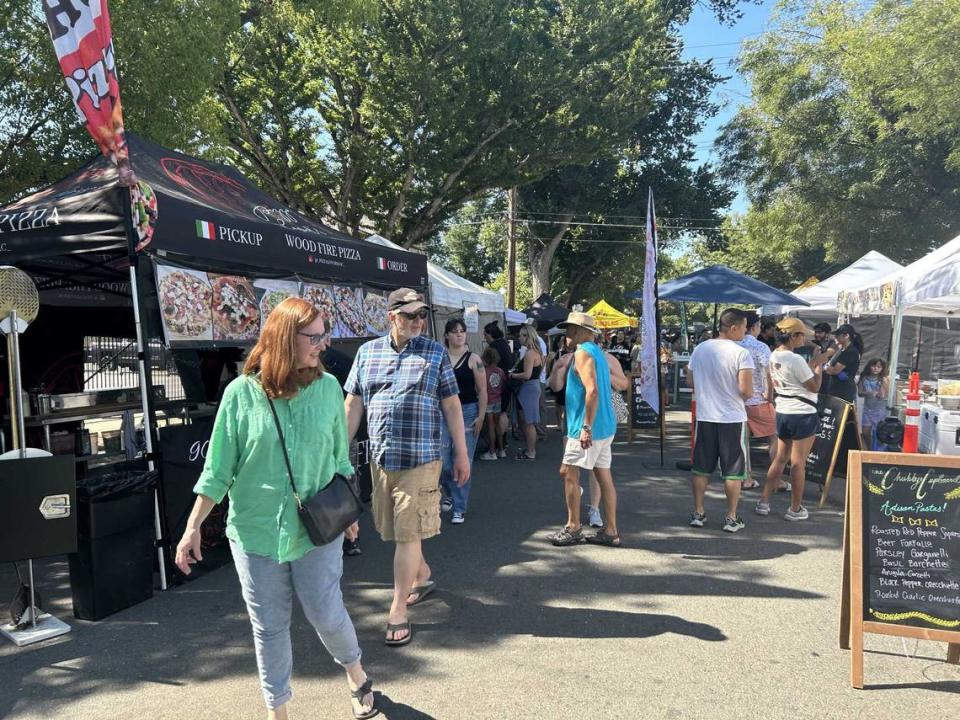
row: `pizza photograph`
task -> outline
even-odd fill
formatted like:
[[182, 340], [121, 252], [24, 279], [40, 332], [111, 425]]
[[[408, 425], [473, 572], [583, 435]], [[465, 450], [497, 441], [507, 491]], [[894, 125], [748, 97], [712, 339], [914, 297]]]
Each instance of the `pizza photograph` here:
[[246, 278], [234, 276], [211, 276], [212, 296], [213, 340], [233, 340], [248, 341], [258, 338], [260, 326], [260, 310], [253, 287]]
[[381, 336], [385, 335], [389, 330], [389, 325], [387, 313], [387, 301], [385, 296], [381, 293], [377, 291], [366, 291], [364, 298], [364, 309], [368, 327], [368, 331], [374, 335]]
[[334, 286], [334, 291], [336, 302], [336, 308], [342, 331], [344, 337], [363, 337], [367, 335], [367, 321], [364, 313], [362, 291], [356, 288], [338, 286]]
[[316, 307], [323, 318], [326, 326], [332, 333], [333, 337], [341, 337], [338, 333], [335, 303], [332, 288], [326, 286], [304, 283], [301, 293], [301, 297], [312, 303]]
[[173, 340], [202, 340], [211, 338], [211, 311], [212, 289], [208, 282], [189, 271], [157, 266], [159, 301], [165, 327]]

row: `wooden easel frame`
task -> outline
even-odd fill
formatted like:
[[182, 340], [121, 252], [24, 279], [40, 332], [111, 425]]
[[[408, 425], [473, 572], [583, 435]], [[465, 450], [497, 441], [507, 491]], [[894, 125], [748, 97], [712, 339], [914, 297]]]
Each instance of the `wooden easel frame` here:
[[[836, 465], [847, 428], [847, 424], [852, 414], [853, 430], [857, 438], [857, 448], [863, 452], [862, 439], [857, 421], [855, 410], [851, 404], [844, 402], [844, 410], [840, 419], [839, 428], [828, 470], [825, 476], [818, 505], [819, 508], [823, 508], [827, 500]], [[847, 472], [847, 483], [850, 484], [850, 466], [848, 461]]]
[[851, 649], [851, 686], [857, 689], [864, 688], [864, 634], [869, 633], [937, 641], [948, 643], [946, 662], [960, 665], [960, 632], [891, 624], [864, 620], [863, 601], [864, 564], [863, 560], [862, 463], [894, 464], [902, 466], [960, 468], [960, 457], [933, 455], [852, 451], [849, 457], [848, 466], [843, 551], [843, 572], [841, 592], [841, 611], [839, 644], [841, 649]]

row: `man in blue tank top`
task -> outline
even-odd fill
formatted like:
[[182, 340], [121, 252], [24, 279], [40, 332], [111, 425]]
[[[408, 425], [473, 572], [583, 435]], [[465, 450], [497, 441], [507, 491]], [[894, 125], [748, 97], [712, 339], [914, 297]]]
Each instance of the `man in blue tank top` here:
[[[548, 538], [555, 546], [566, 546], [589, 542], [616, 547], [621, 543], [616, 523], [616, 495], [611, 472], [611, 447], [617, 428], [611, 392], [610, 372], [603, 350], [596, 344], [597, 330], [594, 317], [574, 310], [559, 327], [565, 328], [567, 348], [576, 352], [567, 374], [565, 398], [566, 406], [566, 442], [560, 473], [563, 480], [568, 516], [566, 525]], [[601, 489], [601, 502], [606, 525], [591, 537], [585, 537], [582, 532], [580, 517], [580, 469], [593, 470]]]

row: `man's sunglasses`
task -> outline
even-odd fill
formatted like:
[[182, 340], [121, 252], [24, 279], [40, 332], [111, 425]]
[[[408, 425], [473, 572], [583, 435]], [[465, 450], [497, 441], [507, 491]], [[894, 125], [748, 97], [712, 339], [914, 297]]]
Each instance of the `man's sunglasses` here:
[[311, 346], [317, 346], [330, 339], [332, 333], [328, 332], [320, 334], [311, 334], [300, 332], [298, 334], [308, 338]]
[[421, 319], [426, 319], [428, 316], [428, 312], [425, 308], [413, 313], [403, 312], [398, 313], [408, 320]]

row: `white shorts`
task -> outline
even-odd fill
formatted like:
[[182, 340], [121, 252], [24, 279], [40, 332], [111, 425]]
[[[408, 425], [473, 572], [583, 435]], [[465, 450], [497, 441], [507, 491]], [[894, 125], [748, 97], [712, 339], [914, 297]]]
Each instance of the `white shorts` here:
[[611, 446], [614, 438], [612, 437], [601, 440], [595, 440], [589, 449], [582, 449], [579, 438], [573, 438], [567, 437], [562, 461], [563, 465], [575, 466], [589, 470], [596, 468], [607, 469], [611, 468]]

